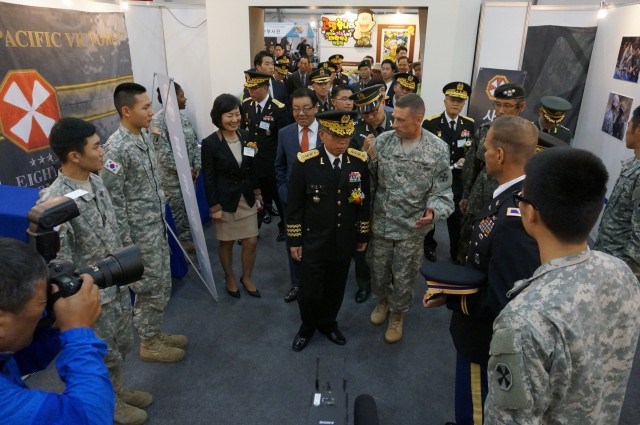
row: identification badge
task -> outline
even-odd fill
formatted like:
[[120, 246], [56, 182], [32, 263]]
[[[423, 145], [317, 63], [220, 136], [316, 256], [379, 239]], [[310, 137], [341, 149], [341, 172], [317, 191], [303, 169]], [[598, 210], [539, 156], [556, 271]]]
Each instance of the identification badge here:
[[265, 130], [269, 130], [270, 128], [270, 124], [268, 122], [262, 121], [261, 121], [259, 125], [259, 128]]
[[459, 148], [464, 147], [467, 142], [467, 140], [465, 139], [461, 139], [457, 140], [457, 147]]
[[243, 154], [244, 156], [253, 157], [255, 156], [255, 149], [250, 147], [244, 147], [243, 152]]

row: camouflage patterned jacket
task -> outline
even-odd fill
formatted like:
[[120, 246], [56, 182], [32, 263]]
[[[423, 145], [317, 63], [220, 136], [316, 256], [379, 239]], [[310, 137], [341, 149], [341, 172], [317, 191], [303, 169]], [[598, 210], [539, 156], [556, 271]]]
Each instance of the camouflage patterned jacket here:
[[[58, 230], [60, 239], [60, 249], [56, 259], [70, 261], [77, 267], [93, 264], [122, 247], [118, 226], [113, 205], [109, 194], [102, 180], [94, 174], [90, 174], [90, 181], [94, 193], [87, 193], [74, 199], [80, 212], [79, 216], [60, 225]], [[64, 175], [60, 172], [54, 182], [47, 188], [41, 191], [38, 203], [46, 201], [58, 196], [63, 196], [79, 189], [75, 182]], [[101, 303], [103, 304], [115, 298], [116, 286], [101, 290]]]
[[164, 231], [164, 211], [165, 197], [160, 183], [154, 147], [142, 132], [139, 138], [121, 125], [116, 132], [110, 136], [105, 145], [105, 166], [99, 173], [109, 191], [116, 213], [122, 241], [126, 245], [134, 243], [139, 244], [141, 240], [147, 240], [148, 233], [157, 229]]
[[[372, 232], [376, 235], [395, 240], [402, 240], [414, 237], [424, 237], [437, 221], [444, 220], [454, 211], [453, 196], [451, 189], [452, 177], [449, 165], [449, 147], [440, 139], [425, 129], [421, 129], [421, 140], [417, 147], [408, 154], [404, 152], [402, 144], [395, 131], [384, 132], [375, 139], [369, 152], [369, 169], [371, 174], [372, 224]], [[428, 207], [434, 210], [433, 224], [417, 229], [416, 224]]]
[[[161, 179], [163, 187], [172, 186], [179, 186], [179, 182], [177, 174], [175, 161], [165, 119], [165, 110], [163, 109], [155, 114], [151, 123], [150, 129], [158, 128], [160, 135], [158, 136], [151, 135], [151, 140], [154, 141], [154, 147], [156, 151], [158, 165], [161, 171]], [[201, 154], [199, 149], [197, 136], [189, 119], [183, 112], [180, 112], [181, 122], [188, 154], [189, 163], [192, 170], [201, 169]]]
[[495, 321], [488, 372], [489, 393], [485, 405], [485, 424], [562, 424], [601, 425], [618, 423], [640, 331], [640, 315], [636, 314], [640, 301], [640, 284], [628, 267], [619, 259], [587, 248], [579, 253], [549, 261], [536, 270], [532, 278], [517, 282], [509, 295], [520, 294], [508, 304]]
[[599, 227], [598, 236], [595, 245], [596, 249], [617, 257], [625, 261], [640, 280], [640, 159], [632, 158], [622, 162], [622, 169], [603, 214]]
[[489, 130], [491, 122], [487, 122], [482, 124], [477, 128], [471, 144], [465, 155], [465, 161], [462, 169], [463, 191], [463, 198], [468, 199], [472, 188], [480, 172], [484, 167], [485, 162], [484, 157], [484, 141]]

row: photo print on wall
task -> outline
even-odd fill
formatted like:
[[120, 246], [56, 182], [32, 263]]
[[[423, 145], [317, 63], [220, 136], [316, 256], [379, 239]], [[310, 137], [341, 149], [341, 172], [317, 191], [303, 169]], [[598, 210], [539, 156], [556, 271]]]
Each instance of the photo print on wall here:
[[637, 83], [640, 69], [640, 37], [623, 37], [620, 46], [613, 78], [617, 79]]
[[608, 98], [602, 126], [602, 131], [620, 140], [623, 140], [625, 134], [626, 128], [633, 102], [632, 98], [611, 92]]

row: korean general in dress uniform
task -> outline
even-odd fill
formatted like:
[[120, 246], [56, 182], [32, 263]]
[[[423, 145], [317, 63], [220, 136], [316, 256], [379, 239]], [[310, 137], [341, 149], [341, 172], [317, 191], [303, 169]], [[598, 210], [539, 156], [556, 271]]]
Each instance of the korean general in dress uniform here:
[[305, 348], [316, 329], [327, 336], [331, 341], [339, 345], [345, 344], [346, 340], [338, 328], [336, 318], [342, 303], [351, 258], [356, 250], [365, 251], [368, 239], [370, 207], [369, 188], [369, 176], [366, 153], [348, 147], [354, 128], [355, 111], [330, 111], [316, 115], [319, 125], [319, 136], [323, 143], [320, 147], [298, 154], [298, 161], [294, 165], [289, 183], [287, 221], [287, 229], [292, 259], [301, 262], [300, 275], [301, 280], [298, 299], [302, 324], [293, 341], [293, 351], [300, 351]]
[[541, 105], [538, 111], [539, 119], [534, 122], [537, 128], [543, 132], [548, 133], [569, 145], [574, 137], [571, 130], [560, 124], [564, 119], [567, 111], [572, 108], [572, 104], [565, 99], [557, 96], [542, 96], [540, 100]]
[[[455, 208], [454, 213], [446, 220], [449, 233], [451, 259], [456, 260], [458, 253], [458, 246], [462, 216], [459, 205], [463, 193], [462, 170], [465, 154], [471, 144], [474, 131], [474, 119], [459, 114], [471, 94], [471, 87], [463, 82], [451, 82], [443, 87], [445, 111], [440, 114], [428, 116], [423, 123], [423, 127], [447, 143], [450, 150], [450, 167], [452, 171], [452, 188]], [[435, 228], [425, 238], [424, 247], [425, 255], [430, 261], [436, 261], [435, 252], [437, 243], [434, 239]]]

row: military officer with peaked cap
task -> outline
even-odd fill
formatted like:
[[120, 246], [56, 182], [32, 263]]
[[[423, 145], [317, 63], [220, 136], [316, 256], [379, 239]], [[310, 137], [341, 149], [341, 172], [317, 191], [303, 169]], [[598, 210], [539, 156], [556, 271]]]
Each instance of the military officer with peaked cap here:
[[343, 73], [342, 65], [343, 59], [344, 61], [344, 56], [339, 54], [335, 54], [328, 57], [328, 62], [332, 63], [337, 66], [336, 77], [335, 75], [334, 85], [342, 84], [345, 85], [349, 85], [349, 80], [348, 76]]
[[331, 81], [333, 72], [331, 67], [320, 67], [311, 73], [309, 79], [311, 83], [311, 87], [318, 98], [318, 113], [329, 111], [332, 107], [330, 94], [331, 90]]
[[417, 77], [412, 74], [408, 73], [396, 73], [394, 76], [395, 83], [393, 87], [394, 92], [393, 101], [395, 107], [395, 102], [403, 96], [410, 93], [417, 93], [417, 91], [420, 81]]
[[572, 104], [565, 99], [557, 96], [543, 96], [540, 100], [541, 106], [538, 111], [539, 119], [534, 123], [539, 130], [545, 133], [548, 133], [569, 145], [573, 138], [572, 131], [560, 124], [564, 120], [566, 112], [572, 108]]
[[290, 61], [288, 56], [283, 55], [276, 58], [274, 65], [275, 72], [274, 73], [274, 78], [278, 81], [284, 84], [289, 72]]
[[338, 328], [336, 319], [342, 302], [351, 258], [356, 250], [364, 251], [368, 242], [370, 209], [369, 176], [366, 153], [348, 147], [354, 128], [355, 111], [330, 111], [315, 115], [320, 127], [318, 134], [323, 144], [317, 148], [298, 154], [298, 161], [294, 164], [289, 185], [287, 216], [287, 231], [292, 259], [301, 262], [298, 300], [302, 324], [293, 341], [293, 351], [300, 351], [305, 348], [316, 329], [327, 336], [329, 340], [338, 345], [344, 345], [347, 341]]
[[[471, 94], [471, 87], [463, 82], [451, 82], [444, 86], [442, 90], [445, 96], [444, 103], [445, 111], [440, 114], [431, 115], [426, 118], [421, 126], [446, 142], [450, 150], [450, 164], [453, 179], [452, 186], [455, 208], [454, 213], [446, 219], [449, 235], [451, 258], [455, 261], [458, 254], [458, 244], [460, 237], [460, 226], [462, 219], [459, 203], [462, 198], [463, 187], [462, 176], [462, 169], [465, 154], [472, 142], [474, 130], [474, 119], [459, 114]], [[436, 261], [435, 251], [437, 244], [434, 238], [435, 228], [425, 236], [424, 249], [425, 256], [431, 261]]]
[[364, 151], [368, 150], [371, 143], [381, 132], [392, 130], [392, 116], [391, 112], [385, 111], [385, 106], [383, 92], [384, 84], [376, 84], [365, 88], [353, 94], [350, 99], [354, 100], [355, 109], [360, 113], [361, 118], [355, 127], [355, 131], [351, 143], [351, 147]]
[[[265, 223], [269, 223], [273, 214], [273, 201], [276, 205], [279, 211], [283, 211], [280, 202], [277, 192], [275, 173], [275, 160], [278, 142], [278, 131], [289, 124], [289, 116], [284, 104], [269, 95], [269, 83], [271, 76], [260, 71], [245, 71], [245, 86], [248, 90], [250, 96], [245, 99], [242, 104], [242, 126], [249, 134], [249, 142], [257, 142], [257, 152], [254, 159], [254, 164], [265, 204], [266, 210], [262, 218]], [[278, 240], [284, 240], [284, 224], [282, 217], [278, 225], [279, 229]]]

